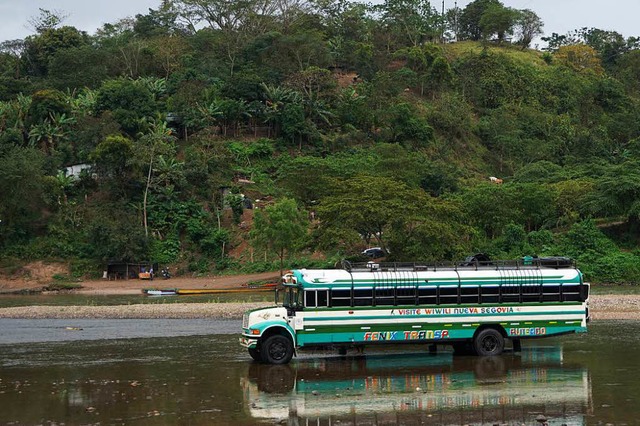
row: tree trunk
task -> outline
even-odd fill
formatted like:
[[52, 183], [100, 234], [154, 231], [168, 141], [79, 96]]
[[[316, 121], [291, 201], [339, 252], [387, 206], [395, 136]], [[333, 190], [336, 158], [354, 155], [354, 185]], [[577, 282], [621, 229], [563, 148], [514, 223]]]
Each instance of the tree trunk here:
[[279, 253], [280, 261], [280, 277], [284, 276], [283, 275], [283, 272], [284, 248], [280, 250], [280, 255]]
[[145, 238], [149, 239], [148, 238], [148, 233], [147, 210], [147, 206], [148, 192], [150, 187], [152, 170], [153, 157], [153, 153], [152, 151], [149, 167], [146, 185], [144, 194], [143, 203], [143, 217], [145, 233]]

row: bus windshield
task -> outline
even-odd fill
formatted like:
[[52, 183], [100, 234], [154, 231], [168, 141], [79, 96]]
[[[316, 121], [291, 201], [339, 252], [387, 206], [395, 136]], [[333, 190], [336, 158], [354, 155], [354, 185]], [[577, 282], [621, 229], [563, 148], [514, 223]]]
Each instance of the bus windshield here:
[[303, 307], [303, 298], [304, 292], [300, 289], [296, 287], [289, 287], [285, 289], [283, 297], [283, 306], [288, 308], [297, 309]]

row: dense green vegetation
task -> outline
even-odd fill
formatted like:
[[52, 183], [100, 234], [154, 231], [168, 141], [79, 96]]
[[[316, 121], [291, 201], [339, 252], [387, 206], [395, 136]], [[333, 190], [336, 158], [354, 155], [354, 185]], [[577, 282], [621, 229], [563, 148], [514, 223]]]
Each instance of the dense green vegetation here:
[[[389, 0], [373, 6], [339, 0], [242, 0], [166, 0], [146, 14], [105, 25], [92, 36], [66, 25], [59, 14], [43, 10], [32, 21], [34, 33], [25, 39], [2, 42], [0, 53], [0, 268], [37, 259], [68, 261], [75, 276], [101, 270], [107, 259], [132, 260], [151, 259], [186, 272], [205, 273], [227, 269], [261, 270], [288, 265], [313, 266], [356, 256], [369, 245], [388, 249], [390, 261], [458, 259], [479, 250], [497, 258], [537, 255], [574, 256], [590, 280], [612, 283], [637, 283], [640, 270], [640, 41], [610, 31], [586, 29], [545, 38], [549, 46], [544, 52], [528, 49], [533, 39], [541, 35], [543, 23], [533, 11], [508, 9], [497, 0], [476, 0], [463, 9], [452, 9], [441, 15], [427, 0]], [[69, 176], [66, 167], [82, 164], [91, 166], [76, 176]], [[256, 215], [246, 211], [250, 199]]]

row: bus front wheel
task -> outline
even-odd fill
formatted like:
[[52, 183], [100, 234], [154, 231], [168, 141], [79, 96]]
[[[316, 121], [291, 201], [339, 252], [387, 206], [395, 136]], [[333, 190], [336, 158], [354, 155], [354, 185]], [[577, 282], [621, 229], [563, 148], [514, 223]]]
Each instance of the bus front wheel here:
[[504, 338], [498, 330], [491, 328], [485, 328], [478, 333], [475, 337], [473, 343], [476, 354], [480, 356], [491, 356], [500, 355], [504, 348]]
[[271, 364], [287, 364], [292, 358], [294, 349], [292, 341], [284, 335], [274, 335], [267, 338], [261, 345], [261, 353], [262, 361]]

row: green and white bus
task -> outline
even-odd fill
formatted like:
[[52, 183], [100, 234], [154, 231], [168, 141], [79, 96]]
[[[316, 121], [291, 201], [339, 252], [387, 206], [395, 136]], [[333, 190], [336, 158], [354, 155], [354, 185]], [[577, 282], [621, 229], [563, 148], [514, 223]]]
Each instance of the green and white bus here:
[[364, 346], [377, 344], [428, 343], [433, 351], [438, 344], [452, 345], [455, 351], [487, 356], [502, 354], [506, 341], [511, 341], [515, 351], [520, 349], [520, 340], [587, 331], [589, 286], [573, 262], [565, 258], [536, 258], [523, 261], [468, 262], [461, 264], [426, 264], [382, 263], [350, 264], [344, 261], [342, 269], [303, 269], [290, 271], [283, 276], [284, 296], [282, 305], [275, 306], [246, 312], [243, 317], [241, 343], [256, 361], [274, 364], [288, 364], [296, 350], [312, 348], [337, 348], [342, 354], [351, 347], [361, 351]]

